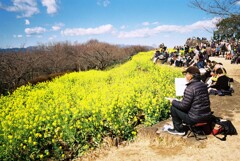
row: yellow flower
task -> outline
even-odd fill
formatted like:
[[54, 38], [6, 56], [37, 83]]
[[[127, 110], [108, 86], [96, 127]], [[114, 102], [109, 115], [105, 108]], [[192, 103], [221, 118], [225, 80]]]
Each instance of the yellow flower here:
[[12, 140], [13, 138], [13, 136], [12, 135], [8, 135], [8, 139]]
[[32, 137], [30, 137], [29, 136], [28, 143], [32, 143]]
[[45, 154], [48, 156], [49, 155], [49, 151], [47, 150], [45, 150]]
[[132, 133], [135, 137], [137, 133], [134, 131], [132, 131]]
[[55, 120], [52, 124], [54, 126], [58, 125], [57, 124]]
[[33, 161], [35, 159], [35, 155], [33, 154], [31, 154], [30, 157]]
[[43, 154], [40, 154], [39, 157], [41, 159], [43, 159]]

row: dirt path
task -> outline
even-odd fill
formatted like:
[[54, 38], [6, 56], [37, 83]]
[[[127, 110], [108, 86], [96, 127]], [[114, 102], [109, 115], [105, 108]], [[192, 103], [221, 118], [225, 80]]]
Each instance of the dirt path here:
[[[161, 160], [168, 161], [176, 160], [191, 161], [210, 161], [214, 160], [223, 161], [227, 160], [236, 161], [240, 159], [240, 153], [239, 149], [240, 145], [240, 135], [228, 136], [226, 141], [221, 141], [209, 134], [207, 140], [196, 141], [194, 138], [189, 138], [178, 136], [174, 136], [164, 132], [156, 134], [157, 129], [161, 129], [164, 124], [168, 123], [172, 124], [170, 119], [159, 123], [151, 127], [145, 128], [140, 129], [137, 137], [135, 141], [126, 145], [121, 145], [118, 147], [109, 147], [104, 150], [100, 150], [91, 154], [85, 159], [81, 159], [84, 160], [109, 161], [157, 161]], [[228, 75], [234, 79], [233, 87], [235, 91], [233, 96], [210, 96], [212, 110], [216, 116], [220, 116], [227, 119], [230, 119], [233, 123], [237, 130], [240, 129], [240, 103], [238, 103], [240, 98], [240, 65], [230, 64], [230, 60], [226, 60], [223, 58], [210, 58], [218, 62], [222, 62], [227, 71]]]

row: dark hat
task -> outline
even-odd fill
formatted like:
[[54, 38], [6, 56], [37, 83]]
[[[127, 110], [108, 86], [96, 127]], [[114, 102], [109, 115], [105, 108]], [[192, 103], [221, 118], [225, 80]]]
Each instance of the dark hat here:
[[188, 67], [185, 71], [181, 72], [184, 74], [189, 73], [193, 75], [198, 74], [200, 74], [200, 72], [198, 68], [194, 66], [192, 66]]

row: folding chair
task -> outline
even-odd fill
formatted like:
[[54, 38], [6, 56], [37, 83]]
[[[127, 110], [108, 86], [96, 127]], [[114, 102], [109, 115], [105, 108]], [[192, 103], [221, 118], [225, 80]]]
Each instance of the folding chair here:
[[193, 136], [194, 136], [196, 140], [202, 140], [207, 139], [207, 136], [204, 131], [204, 126], [206, 126], [209, 124], [206, 122], [200, 122], [202, 123], [198, 123], [193, 125], [187, 125], [189, 129], [190, 132], [188, 133], [187, 137], [192, 137], [191, 135], [193, 132]]

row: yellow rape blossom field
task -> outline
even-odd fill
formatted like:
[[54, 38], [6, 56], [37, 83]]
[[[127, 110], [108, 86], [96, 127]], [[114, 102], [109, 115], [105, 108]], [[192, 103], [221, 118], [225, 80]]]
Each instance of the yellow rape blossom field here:
[[123, 140], [130, 140], [134, 138], [136, 134], [136, 126], [140, 124], [147, 126], [152, 125], [161, 120], [168, 118], [170, 105], [164, 98], [165, 96], [172, 97], [175, 95], [174, 82], [174, 77], [181, 77], [181, 70], [170, 66], [159, 66], [154, 64], [150, 59], [155, 51], [153, 51], [136, 54], [132, 59], [125, 63], [105, 71], [99, 71], [93, 70], [85, 72], [78, 72], [67, 74], [50, 82], [40, 83], [34, 86], [30, 85], [20, 87], [12, 95], [0, 97], [0, 160], [48, 160], [46, 159], [61, 160], [72, 159], [81, 156], [88, 150], [98, 147], [101, 143], [104, 137], [119, 138]]

